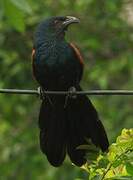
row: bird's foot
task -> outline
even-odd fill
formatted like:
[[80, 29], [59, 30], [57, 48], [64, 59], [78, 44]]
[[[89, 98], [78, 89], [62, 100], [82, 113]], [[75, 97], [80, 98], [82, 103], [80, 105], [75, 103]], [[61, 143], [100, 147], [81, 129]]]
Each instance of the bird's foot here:
[[73, 86], [68, 89], [68, 94], [67, 94], [65, 99], [64, 108], [66, 108], [68, 101], [69, 98], [76, 99], [77, 95], [76, 94], [76, 88]]
[[38, 91], [39, 97], [42, 101], [43, 99], [44, 101], [46, 94], [44, 96], [44, 89], [42, 87], [38, 87]]
[[40, 99], [43, 100], [47, 99], [52, 106], [53, 104], [49, 96], [46, 92], [42, 87], [38, 87], [38, 91]]
[[76, 92], [76, 88], [73, 86], [69, 88], [67, 96], [69, 96], [69, 98], [75, 99], [77, 97]]

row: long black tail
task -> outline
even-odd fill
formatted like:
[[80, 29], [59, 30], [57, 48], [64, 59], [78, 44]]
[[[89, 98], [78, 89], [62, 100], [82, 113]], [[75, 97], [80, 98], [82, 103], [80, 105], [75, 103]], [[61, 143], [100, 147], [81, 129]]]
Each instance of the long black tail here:
[[[80, 96], [79, 96], [75, 99], [70, 99], [68, 102], [67, 112], [68, 130], [67, 134], [68, 134], [67, 148], [68, 154], [72, 162], [78, 166], [79, 166], [83, 165], [86, 161], [85, 157], [86, 151], [87, 150], [79, 149], [77, 147], [83, 144], [87, 144], [86, 139], [87, 138], [91, 139], [92, 143], [93, 143], [97, 146], [98, 146], [103, 150], [101, 151], [106, 151], [108, 148], [109, 144], [107, 136], [104, 128], [101, 121], [99, 119], [97, 112], [95, 108], [87, 97], [86, 95], [82, 95]], [[78, 90], [81, 91], [81, 87], [78, 87]]]
[[[87, 138], [91, 139], [92, 143], [100, 147], [102, 151], [106, 151], [109, 145], [106, 133], [102, 124], [94, 107], [89, 99], [85, 95], [81, 95], [74, 99], [70, 98], [67, 103], [67, 106], [64, 108], [65, 97], [57, 96], [52, 99], [53, 105], [50, 104], [48, 100], [42, 102], [39, 119], [40, 135], [40, 145], [42, 152], [46, 154], [48, 161], [54, 166], [60, 166], [64, 160], [66, 154], [66, 150], [72, 162], [78, 166], [83, 165], [86, 161], [85, 156], [86, 150], [76, 148], [83, 144], [87, 144], [86, 139]], [[80, 86], [77, 90], [81, 91]]]
[[66, 152], [66, 129], [65, 110], [63, 106], [63, 104], [64, 102], [62, 97], [57, 97], [59, 96], [53, 97], [55, 96], [51, 97], [52, 105], [50, 104], [48, 99], [42, 102], [39, 118], [40, 136], [40, 145], [42, 152], [46, 154], [48, 160], [53, 166], [57, 167], [61, 165], [65, 158]]

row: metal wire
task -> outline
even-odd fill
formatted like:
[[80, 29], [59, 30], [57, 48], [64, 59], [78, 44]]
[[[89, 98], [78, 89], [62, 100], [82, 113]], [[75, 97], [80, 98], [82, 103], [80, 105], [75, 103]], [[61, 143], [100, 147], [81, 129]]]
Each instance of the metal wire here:
[[[84, 95], [82, 94], [91, 95], [99, 95], [97, 96], [104, 95], [123, 95], [121, 96], [129, 95], [133, 95], [133, 90], [90, 90], [86, 91], [79, 91], [71, 92], [71, 94], [76, 95]], [[15, 89], [0, 89], [0, 93], [15, 94], [33, 95], [40, 95], [40, 91], [38, 90], [27, 90], [23, 89], [25, 90]], [[51, 95], [50, 94], [60, 95], [64, 95], [68, 94], [68, 91], [45, 91], [45, 94]]]

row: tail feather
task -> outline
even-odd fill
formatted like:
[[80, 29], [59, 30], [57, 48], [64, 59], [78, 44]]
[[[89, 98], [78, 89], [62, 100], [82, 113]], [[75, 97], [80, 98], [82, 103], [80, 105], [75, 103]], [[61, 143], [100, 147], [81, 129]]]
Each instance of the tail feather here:
[[[76, 148], [82, 144], [87, 144], [87, 142], [85, 140], [86, 138], [91, 139], [94, 144], [102, 149], [102, 151], [106, 151], [108, 148], [109, 144], [107, 136], [101, 121], [100, 121], [97, 113], [96, 110], [89, 99], [84, 95], [80, 95], [82, 96], [79, 96], [75, 99], [71, 99], [69, 100], [67, 108], [68, 116], [67, 116], [69, 124], [68, 126], [69, 136], [67, 142], [67, 150], [70, 157], [70, 158], [74, 164], [79, 165], [79, 166], [85, 163], [85, 150], [78, 149]], [[81, 91], [81, 90], [80, 86], [78, 90]]]
[[105, 151], [107, 150], [109, 145], [107, 136], [103, 125], [98, 116], [97, 112], [95, 108], [89, 99], [84, 95], [79, 98], [79, 102], [81, 102], [80, 104], [81, 108], [80, 112], [83, 114], [82, 119], [82, 126], [84, 134], [87, 138], [91, 138], [92, 142], [97, 146], [98, 146], [103, 150], [101, 151]]
[[[66, 150], [72, 162], [78, 166], [83, 165], [86, 161], [85, 156], [86, 150], [77, 148], [81, 145], [87, 144], [86, 138], [91, 140], [95, 145], [100, 147], [105, 152], [108, 148], [109, 144], [107, 136], [101, 121], [100, 121], [96, 110], [89, 99], [85, 95], [81, 95], [74, 99], [70, 98], [67, 102], [67, 106], [64, 108], [65, 96], [53, 96], [52, 100], [53, 106], [47, 100], [43, 101], [41, 106], [39, 118], [40, 138], [40, 145], [42, 152], [46, 155], [49, 162], [54, 166], [60, 166], [64, 160], [66, 155]], [[82, 91], [79, 86], [77, 90]]]
[[64, 160], [66, 153], [66, 138], [65, 123], [66, 121], [64, 120], [65, 116], [65, 112], [61, 102], [60, 104], [58, 100], [58, 105], [50, 106], [52, 105], [48, 103], [50, 102], [42, 102], [39, 119], [40, 135], [40, 145], [42, 152], [46, 154], [48, 160], [52, 165], [56, 167], [61, 165]]
[[[73, 106], [68, 106], [67, 121], [67, 152], [72, 162], [78, 166], [80, 166], [86, 162], [85, 155], [86, 151], [84, 150], [78, 149], [78, 146], [81, 145], [86, 144], [85, 139], [84, 140], [83, 135], [81, 131], [80, 132], [81, 124], [81, 123], [78, 116], [79, 115], [78, 112], [79, 112], [77, 108], [77, 111], [73, 111], [75, 110], [71, 107]], [[72, 113], [69, 113], [70, 112]]]

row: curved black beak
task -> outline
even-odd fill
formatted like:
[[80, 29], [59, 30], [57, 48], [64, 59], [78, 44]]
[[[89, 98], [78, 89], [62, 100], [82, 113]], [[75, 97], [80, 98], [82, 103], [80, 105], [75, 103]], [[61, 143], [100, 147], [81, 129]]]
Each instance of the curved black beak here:
[[63, 24], [65, 27], [73, 23], [79, 23], [80, 21], [78, 18], [70, 16], [66, 16], [66, 19], [63, 23]]

